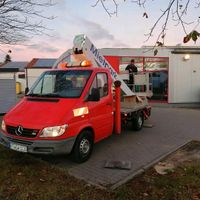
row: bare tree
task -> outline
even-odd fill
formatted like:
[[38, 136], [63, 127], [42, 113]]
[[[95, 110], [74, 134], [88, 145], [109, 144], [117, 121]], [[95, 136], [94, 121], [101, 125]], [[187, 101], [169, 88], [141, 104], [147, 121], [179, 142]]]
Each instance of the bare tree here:
[[[191, 13], [188, 14], [188, 8], [190, 7], [194, 7], [197, 11], [199, 13], [200, 4], [200, 0], [168, 0], [168, 4], [166, 8], [162, 10], [160, 16], [155, 21], [150, 29], [150, 30], [146, 35], [148, 40], [152, 37], [154, 32], [156, 28], [159, 28], [159, 30], [155, 44], [155, 46], [163, 46], [164, 42], [167, 32], [169, 21], [171, 21], [175, 22], [175, 26], [181, 25], [182, 28], [185, 34], [185, 37], [183, 38], [183, 42], [186, 43], [192, 39], [195, 43], [200, 36], [200, 33], [196, 30], [198, 27], [200, 23], [200, 13], [197, 19], [193, 19], [193, 21], [189, 21], [185, 18]], [[95, 7], [101, 5], [108, 15], [111, 17], [114, 15], [117, 15], [119, 8], [119, 0], [96, 0], [94, 5], [92, 6]], [[143, 12], [143, 17], [148, 18], [149, 13], [146, 10], [146, 4], [149, 3], [154, 4], [152, 3], [157, 3], [157, 1], [149, 0], [130, 0], [145, 10]], [[193, 25], [192, 31], [191, 29], [191, 25]], [[123, 0], [124, 2], [129, 0]], [[110, 4], [112, 1], [112, 7]]]
[[51, 16], [50, 17], [46, 16], [43, 15], [43, 9], [45, 9], [50, 6], [54, 5], [51, 0], [0, 0], [0, 44], [15, 44], [26, 40], [32, 36], [36, 34], [36, 35], [44, 33], [46, 29], [47, 30], [43, 24], [43, 20], [47, 18], [49, 20], [55, 18]]

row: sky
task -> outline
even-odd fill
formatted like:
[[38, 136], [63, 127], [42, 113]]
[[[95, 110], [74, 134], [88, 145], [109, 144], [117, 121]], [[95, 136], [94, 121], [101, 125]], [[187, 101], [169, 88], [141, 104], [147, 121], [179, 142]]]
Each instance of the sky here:
[[[119, 4], [117, 16], [109, 17], [101, 5], [93, 6], [97, 0], [53, 0], [57, 3], [50, 8], [46, 8], [43, 13], [47, 16], [55, 16], [55, 19], [51, 20], [47, 20], [43, 22], [48, 29], [48, 35], [44, 34], [39, 36], [32, 36], [30, 40], [20, 44], [11, 46], [1, 45], [0, 48], [0, 61], [3, 61], [7, 51], [12, 49], [11, 57], [13, 61], [29, 61], [33, 58], [58, 58], [65, 50], [72, 48], [73, 37], [78, 34], [86, 34], [91, 40], [97, 48], [138, 48], [144, 45], [154, 45], [161, 25], [155, 30], [153, 37], [146, 41], [147, 37], [145, 34], [147, 34], [152, 26], [160, 15], [162, 10], [166, 7], [169, 1], [159, 0], [154, 1], [149, 0], [145, 8], [140, 7], [130, 1], [118, 0]], [[171, 21], [168, 28], [166, 37], [165, 46], [183, 44], [182, 40], [185, 34], [184, 33], [180, 26], [176, 26], [176, 22]], [[187, 21], [191, 22], [198, 17], [199, 10], [191, 7], [188, 11]], [[200, 46], [200, 42], [195, 43], [190, 41], [188, 45]], [[110, 10], [115, 8], [111, 0], [108, 6]], [[148, 20], [142, 16], [145, 11], [149, 15]], [[194, 24], [191, 24], [188, 30], [194, 27]]]

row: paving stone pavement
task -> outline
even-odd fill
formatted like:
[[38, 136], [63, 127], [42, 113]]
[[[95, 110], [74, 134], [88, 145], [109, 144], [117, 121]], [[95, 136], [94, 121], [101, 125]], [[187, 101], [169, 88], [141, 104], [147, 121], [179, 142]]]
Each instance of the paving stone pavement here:
[[[154, 128], [145, 128], [139, 132], [135, 132], [130, 130], [124, 132], [120, 135], [115, 135], [95, 145], [93, 154], [90, 160], [83, 164], [74, 166], [69, 169], [69, 173], [77, 178], [82, 179], [99, 186], [115, 188], [129, 179], [146, 167], [158, 160], [168, 153], [175, 150], [182, 145], [192, 140], [200, 140], [200, 109], [195, 109], [155, 108], [152, 111], [152, 116], [148, 123], [152, 123]], [[132, 170], [108, 169], [102, 168], [106, 160], [117, 160], [132, 161]]]
[[[140, 132], [135, 132], [130, 129], [122, 132], [122, 135], [114, 135], [96, 144], [95, 144], [92, 156], [88, 161], [82, 164], [76, 164], [72, 162], [65, 156], [51, 157], [53, 156], [43, 157], [43, 159], [69, 172], [69, 174], [79, 179], [82, 179], [92, 184], [102, 187], [106, 187], [115, 188], [126, 181], [132, 178], [136, 174], [143, 171], [147, 167], [156, 162], [164, 156], [180, 147], [182, 145], [192, 140], [200, 140], [200, 109], [169, 108], [160, 108], [154, 107], [152, 110], [152, 115], [150, 120], [146, 123], [153, 124], [153, 128], [143, 128]], [[132, 165], [131, 170], [109, 169], [103, 167], [106, 160], [131, 161]]]

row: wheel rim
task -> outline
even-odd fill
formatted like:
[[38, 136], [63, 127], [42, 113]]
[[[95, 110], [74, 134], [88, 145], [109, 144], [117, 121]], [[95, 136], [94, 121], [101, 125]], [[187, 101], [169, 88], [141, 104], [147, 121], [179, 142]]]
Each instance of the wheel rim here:
[[85, 138], [81, 141], [80, 146], [80, 150], [81, 154], [88, 154], [88, 153], [90, 149], [90, 144], [89, 140], [88, 140]]
[[138, 124], [140, 128], [141, 127], [143, 123], [143, 120], [141, 116], [139, 116], [138, 120]]

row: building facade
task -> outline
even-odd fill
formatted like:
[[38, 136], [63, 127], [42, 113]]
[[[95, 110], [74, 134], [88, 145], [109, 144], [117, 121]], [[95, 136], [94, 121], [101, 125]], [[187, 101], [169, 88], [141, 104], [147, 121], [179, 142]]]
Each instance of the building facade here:
[[135, 60], [135, 64], [138, 68], [139, 72], [142, 73], [146, 72], [150, 73], [153, 93], [152, 100], [164, 102], [169, 103], [200, 103], [200, 47], [187, 47], [175, 46], [173, 47], [163, 47], [158, 49], [158, 54], [154, 57], [154, 49], [150, 47], [146, 47], [130, 49], [118, 49], [120, 48], [115, 49], [111, 48], [101, 49], [101, 51], [106, 58], [115, 69], [120, 72], [125, 70], [125, 68], [132, 58]]
[[34, 83], [37, 79], [43, 72], [49, 70], [47, 69], [51, 69], [56, 60], [57, 59], [49, 58], [33, 58], [28, 64], [26, 70], [27, 78], [26, 82], [27, 82], [26, 84], [28, 88], [31, 88]]
[[[11, 69], [15, 70], [15, 69], [19, 70], [15, 73], [15, 78], [16, 82], [20, 84], [20, 90], [23, 92], [25, 89], [26, 82], [25, 75], [25, 69], [27, 66], [28, 62], [22, 61], [24, 62], [17, 61], [13, 61], [15, 62], [8, 62], [1, 65], [0, 68], [0, 69], [4, 70], [3, 69], [7, 70], [6, 69], [12, 70]], [[6, 76], [10, 76], [9, 73], [3, 73], [5, 74], [1, 74], [2, 79], [3, 78], [6, 78]]]

